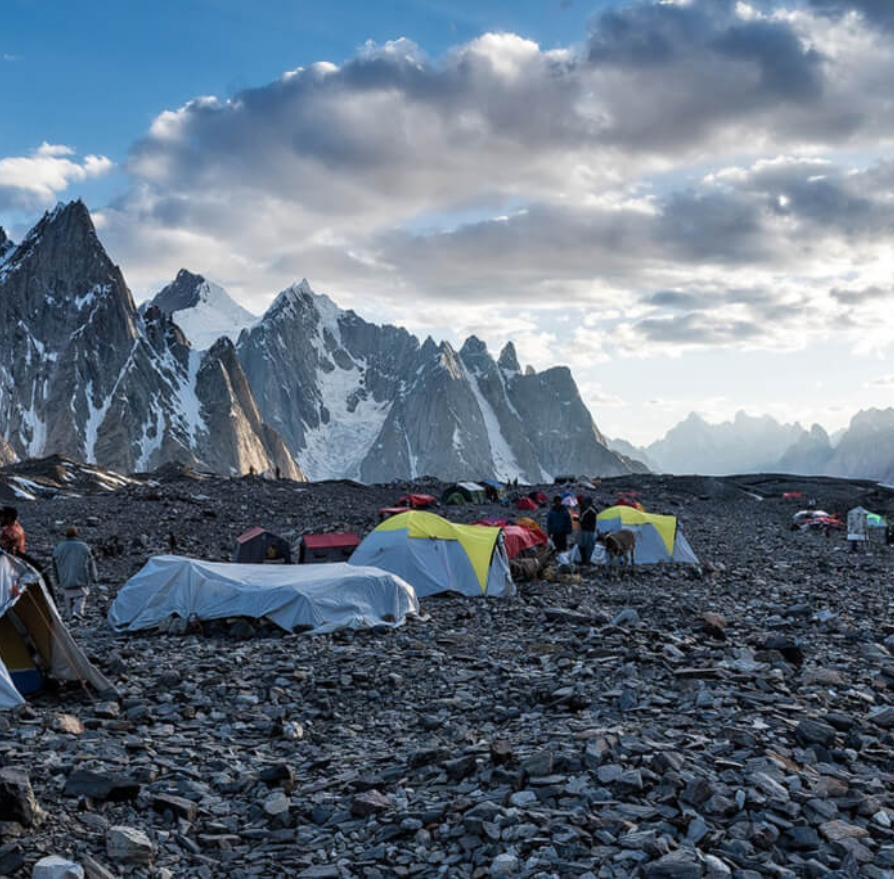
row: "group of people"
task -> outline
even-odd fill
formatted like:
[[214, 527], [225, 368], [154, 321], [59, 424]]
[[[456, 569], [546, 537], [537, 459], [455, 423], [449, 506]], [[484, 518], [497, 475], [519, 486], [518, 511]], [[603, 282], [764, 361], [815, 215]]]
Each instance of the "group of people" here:
[[[65, 616], [69, 619], [81, 618], [85, 615], [87, 597], [98, 576], [95, 560], [90, 547], [78, 537], [78, 528], [71, 524], [66, 530], [64, 539], [55, 546], [52, 556], [53, 573], [62, 598]], [[0, 509], [0, 550], [12, 556], [20, 558], [29, 563], [43, 573], [40, 565], [26, 553], [26, 534], [18, 518], [18, 511], [15, 507], [7, 506]]]
[[[582, 566], [589, 566], [597, 540], [597, 512], [592, 498], [585, 496], [579, 500], [580, 510], [578, 524], [579, 534], [578, 543]], [[573, 522], [569, 508], [563, 504], [562, 497], [557, 495], [553, 499], [552, 506], [547, 516], [546, 530], [558, 553], [568, 550], [568, 541], [573, 532]]]

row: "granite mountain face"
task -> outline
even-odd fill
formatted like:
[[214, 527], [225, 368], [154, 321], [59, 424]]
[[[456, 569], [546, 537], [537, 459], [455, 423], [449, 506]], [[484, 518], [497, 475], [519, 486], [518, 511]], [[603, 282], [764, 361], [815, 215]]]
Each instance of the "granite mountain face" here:
[[298, 478], [301, 473], [275, 433], [264, 426], [231, 342], [224, 341], [203, 354], [192, 349], [182, 331], [159, 308], [149, 308], [140, 316], [119, 268], [113, 264], [99, 241], [87, 208], [78, 200], [46, 214], [16, 248], [6, 247], [0, 266], [0, 432], [19, 457], [58, 453], [125, 472], [151, 469], [172, 460], [227, 473], [279, 468], [286, 474]]
[[312, 478], [356, 478], [371, 483], [430, 474], [446, 479], [492, 477], [540, 482], [560, 473], [615, 475], [631, 472], [630, 462], [607, 448], [566, 367], [523, 371], [511, 342], [495, 362], [483, 342], [472, 336], [458, 352], [447, 343], [423, 342], [401, 328], [371, 324], [312, 291], [306, 280], [283, 291], [261, 318], [255, 319], [220, 287], [186, 270], [138, 311], [122, 275], [102, 248], [85, 205], [76, 201], [46, 214], [17, 248], [0, 238], [0, 433], [19, 457], [59, 453], [126, 472], [148, 470], [173, 459], [226, 473], [279, 468], [285, 475], [300, 476], [297, 464]]
[[449, 343], [422, 342], [401, 328], [370, 324], [351, 311], [342, 311], [327, 297], [314, 294], [306, 280], [282, 292], [262, 318], [241, 334], [236, 348], [265, 420], [278, 430], [310, 478], [353, 477], [370, 483], [430, 474], [446, 479], [491, 477], [529, 481], [549, 480], [558, 473], [617, 475], [630, 472], [629, 464], [607, 448], [588, 411], [567, 368], [522, 372], [511, 342], [495, 362], [482, 341], [471, 336], [458, 352]]

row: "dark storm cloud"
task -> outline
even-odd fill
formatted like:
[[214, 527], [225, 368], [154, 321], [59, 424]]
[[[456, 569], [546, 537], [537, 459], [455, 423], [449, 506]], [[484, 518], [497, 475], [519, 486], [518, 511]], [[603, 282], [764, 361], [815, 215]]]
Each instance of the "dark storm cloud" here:
[[612, 120], [603, 135], [642, 150], [645, 146], [686, 145], [717, 126], [750, 123], [757, 131], [767, 123], [766, 115], [775, 116], [776, 131], [806, 131], [818, 125], [829, 135], [839, 138], [858, 121], [858, 116], [825, 105], [826, 76], [820, 52], [804, 46], [788, 21], [772, 19], [742, 20], [731, 0], [697, 0], [690, 5], [639, 3], [604, 13], [596, 19], [586, 55], [591, 66], [613, 84], [607, 96], [607, 112]]
[[713, 320], [710, 315], [699, 313], [691, 313], [677, 317], [649, 318], [635, 323], [635, 331], [647, 341], [673, 345], [698, 346], [736, 345], [756, 339], [763, 335], [765, 328], [761, 323], [744, 320]]

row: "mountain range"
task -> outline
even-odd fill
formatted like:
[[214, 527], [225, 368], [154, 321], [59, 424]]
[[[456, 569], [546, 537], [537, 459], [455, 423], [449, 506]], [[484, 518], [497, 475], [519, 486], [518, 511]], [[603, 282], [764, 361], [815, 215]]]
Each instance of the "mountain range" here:
[[399, 327], [374, 325], [313, 292], [306, 280], [281, 292], [263, 316], [256, 318], [232, 300], [223, 288], [185, 270], [138, 310], [121, 272], [102, 247], [86, 206], [77, 200], [45, 214], [17, 247], [0, 231], [0, 438], [0, 455], [25, 457], [59, 453], [124, 472], [148, 470], [172, 460], [231, 474], [275, 469], [292, 478], [353, 478], [377, 482], [429, 474], [446, 479], [492, 477], [540, 482], [561, 473], [620, 475], [638, 466], [610, 449], [587, 410], [569, 369], [522, 370], [511, 342], [495, 361], [481, 340], [471, 336], [457, 352], [449, 343], [417, 338]]
[[783, 424], [767, 415], [755, 417], [740, 411], [731, 421], [713, 425], [694, 412], [660, 439], [643, 449], [622, 443], [612, 445], [632, 457], [638, 457], [655, 470], [673, 473], [699, 473], [707, 475], [722, 475], [753, 472], [776, 472], [872, 479], [884, 482], [894, 482], [894, 408], [862, 410], [854, 416], [847, 428], [831, 436], [817, 423], [806, 429], [798, 423]]

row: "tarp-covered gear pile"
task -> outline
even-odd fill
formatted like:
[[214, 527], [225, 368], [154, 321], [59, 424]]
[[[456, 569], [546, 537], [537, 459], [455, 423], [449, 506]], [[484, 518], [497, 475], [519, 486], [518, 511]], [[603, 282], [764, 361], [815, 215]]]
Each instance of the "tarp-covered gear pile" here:
[[442, 498], [442, 502], [449, 505], [461, 505], [469, 503], [481, 504], [486, 503], [487, 499], [485, 488], [480, 484], [472, 482], [461, 482], [453, 485], [444, 491]]
[[287, 540], [257, 525], [244, 533], [237, 538], [233, 561], [242, 564], [254, 564], [271, 563], [290, 564], [292, 560], [291, 546]]
[[834, 529], [839, 529], [843, 527], [843, 523], [836, 517], [822, 510], [802, 510], [795, 514], [792, 521], [792, 529], [811, 530], [818, 530], [827, 528]]
[[411, 584], [420, 598], [447, 592], [454, 592], [469, 596], [503, 596], [515, 594], [502, 535], [500, 528], [454, 524], [432, 513], [410, 511], [386, 520], [367, 536], [352, 557], [351, 564], [369, 565], [392, 572]]
[[41, 577], [33, 568], [22, 560], [0, 552], [0, 710], [13, 708], [23, 703], [23, 697], [41, 690], [47, 677], [60, 681], [79, 682], [89, 686], [98, 693], [114, 693], [112, 685], [90, 662], [74, 640], [60, 617]]
[[[597, 517], [597, 532], [602, 534], [625, 529], [633, 531], [636, 535], [635, 563], [639, 565], [669, 562], [698, 565], [699, 561], [679, 527], [675, 516], [646, 513], [630, 506], [614, 506], [600, 512]], [[594, 562], [599, 560], [594, 555]]]
[[136, 631], [158, 628], [172, 617], [204, 621], [242, 617], [257, 619], [265, 618], [286, 631], [309, 630], [315, 634], [339, 630], [401, 625], [408, 614], [418, 614], [419, 605], [412, 587], [398, 576], [383, 570], [344, 563], [291, 566], [245, 565], [205, 561], [178, 556], [153, 556], [122, 588], [109, 610], [108, 620], [116, 631]]

